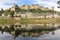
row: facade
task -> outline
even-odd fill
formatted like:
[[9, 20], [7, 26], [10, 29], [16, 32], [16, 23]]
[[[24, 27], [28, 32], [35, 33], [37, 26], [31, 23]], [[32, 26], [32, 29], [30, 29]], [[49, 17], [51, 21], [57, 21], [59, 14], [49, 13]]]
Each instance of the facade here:
[[32, 5], [27, 6], [30, 8], [28, 9], [34, 9], [34, 6]]
[[26, 5], [22, 5], [21, 8], [22, 9], [28, 10], [28, 6]]
[[15, 11], [15, 7], [16, 5], [15, 2], [11, 8], [10, 7], [11, 11]]
[[54, 16], [54, 18], [58, 18], [59, 17], [58, 13], [55, 13]]
[[[45, 13], [47, 14], [41, 13], [37, 13], [27, 12], [29, 11], [25, 12], [15, 12], [15, 8], [16, 4], [14, 4], [11, 9], [13, 12], [14, 10], [15, 15], [14, 13], [14, 17], [17, 19], [24, 18], [28, 17], [26, 18], [45, 18], [46, 15], [46, 18], [58, 18], [60, 16], [56, 13]], [[54, 7], [53, 7], [50, 9], [47, 7], [46, 8], [38, 5], [39, 4], [36, 4], [32, 5], [26, 6], [28, 5], [23, 5], [19, 8], [26, 10], [31, 9], [40, 9], [44, 11], [44, 10], [54, 10]]]
[[15, 19], [20, 20], [21, 16], [20, 14], [15, 13], [14, 16]]
[[39, 9], [40, 6], [37, 4], [32, 5], [33, 7], [33, 9]]
[[42, 13], [41, 15], [38, 13], [26, 12], [27, 19], [28, 18], [44, 18], [44, 15]]
[[47, 13], [46, 16], [46, 18], [53, 18], [54, 16], [55, 15], [51, 13]]

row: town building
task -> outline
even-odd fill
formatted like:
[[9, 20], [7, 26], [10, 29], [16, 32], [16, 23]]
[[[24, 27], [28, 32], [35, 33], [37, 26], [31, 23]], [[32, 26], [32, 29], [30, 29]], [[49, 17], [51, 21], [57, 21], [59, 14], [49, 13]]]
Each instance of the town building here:
[[[46, 18], [55, 18], [59, 17], [58, 14], [59, 13], [42, 13], [44, 12], [40, 13], [35, 13], [27, 11], [28, 12], [16, 12], [15, 9], [16, 11], [15, 7], [16, 9], [16, 4], [14, 4], [11, 8], [12, 11], [14, 11], [14, 16], [16, 19], [25, 18], [45, 18], [46, 15]], [[53, 7], [50, 9], [47, 7], [46, 8], [38, 5], [39, 4], [36, 4], [32, 5], [26, 6], [28, 5], [23, 5], [19, 8], [24, 10], [35, 9], [40, 9], [44, 11], [44, 10], [54, 10], [54, 7]]]
[[26, 10], [28, 10], [28, 6], [27, 5], [23, 5], [19, 8]]

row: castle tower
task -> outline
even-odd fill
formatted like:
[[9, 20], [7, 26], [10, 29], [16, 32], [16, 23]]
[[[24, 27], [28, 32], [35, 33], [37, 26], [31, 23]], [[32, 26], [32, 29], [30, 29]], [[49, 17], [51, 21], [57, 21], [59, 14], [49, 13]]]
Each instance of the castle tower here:
[[11, 11], [14, 11], [15, 14], [15, 7], [16, 5], [15, 2], [11, 8]]
[[23, 5], [22, 4], [21, 9], [28, 10], [28, 6], [27, 5]]

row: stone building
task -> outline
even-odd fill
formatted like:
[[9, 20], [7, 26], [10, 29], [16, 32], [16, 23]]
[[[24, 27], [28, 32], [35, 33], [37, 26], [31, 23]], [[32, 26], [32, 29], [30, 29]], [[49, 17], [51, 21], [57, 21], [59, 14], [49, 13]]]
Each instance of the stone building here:
[[[29, 11], [25, 12], [15, 12], [16, 8], [15, 10], [16, 6], [16, 4], [14, 4], [11, 8], [12, 12], [13, 10], [15, 14], [14, 13], [14, 17], [17, 19], [24, 18], [28, 17], [26, 18], [45, 18], [45, 14], [43, 12], [41, 13], [37, 13], [27, 12]], [[31, 9], [40, 9], [44, 11], [44, 10], [54, 10], [54, 7], [53, 7], [50, 9], [47, 7], [46, 8], [38, 5], [39, 4], [36, 4], [32, 5], [28, 5], [30, 6], [24, 5], [23, 5], [19, 8], [22, 9], [26, 10]], [[57, 18], [58, 16], [59, 15], [55, 13], [51, 14], [53, 13], [48, 13], [47, 15], [46, 13], [46, 18], [54, 18], [52, 17]]]
[[39, 9], [40, 6], [37, 4], [32, 4], [34, 5], [29, 5], [29, 9]]
[[27, 5], [23, 5], [19, 8], [23, 9], [28, 10], [28, 6]]
[[10, 7], [11, 11], [15, 11], [15, 7], [16, 5], [15, 2], [11, 8]]

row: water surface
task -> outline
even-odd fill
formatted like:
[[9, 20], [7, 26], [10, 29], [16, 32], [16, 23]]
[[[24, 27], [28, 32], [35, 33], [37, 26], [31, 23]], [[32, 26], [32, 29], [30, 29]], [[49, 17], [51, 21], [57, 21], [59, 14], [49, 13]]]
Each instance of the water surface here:
[[11, 25], [7, 25], [9, 26], [5, 25], [0, 27], [0, 40], [60, 40], [60, 24], [15, 24]]

